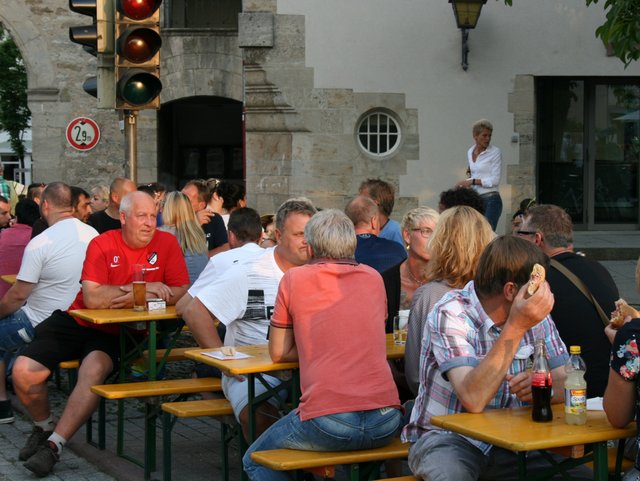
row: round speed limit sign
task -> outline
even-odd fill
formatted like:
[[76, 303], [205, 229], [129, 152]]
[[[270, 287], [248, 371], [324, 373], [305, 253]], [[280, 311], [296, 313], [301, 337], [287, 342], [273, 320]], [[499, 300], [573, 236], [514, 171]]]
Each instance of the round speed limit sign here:
[[100, 138], [100, 132], [97, 123], [91, 119], [80, 117], [71, 121], [68, 125], [66, 131], [66, 136], [67, 140], [72, 147], [81, 151], [88, 151], [96, 146]]

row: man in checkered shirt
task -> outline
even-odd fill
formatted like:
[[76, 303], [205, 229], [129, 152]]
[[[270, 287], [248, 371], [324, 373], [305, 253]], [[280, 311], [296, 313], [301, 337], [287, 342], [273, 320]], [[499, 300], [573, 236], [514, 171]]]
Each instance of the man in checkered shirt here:
[[[525, 370], [534, 351], [535, 339], [544, 339], [553, 380], [554, 392], [552, 402], [563, 402], [564, 365], [568, 358], [567, 351], [549, 315], [554, 303], [553, 296], [546, 281], [529, 299], [523, 298], [534, 263], [548, 267], [548, 259], [524, 240], [513, 236], [500, 236], [489, 245], [481, 256], [475, 278], [462, 289], [448, 292], [429, 314], [425, 328], [420, 359], [420, 386], [409, 424], [402, 431], [402, 441], [413, 443], [409, 453], [409, 465], [415, 475], [426, 480], [470, 481], [480, 479], [504, 480], [517, 478], [517, 458], [515, 453], [458, 434], [445, 431], [430, 424], [431, 416], [465, 412], [480, 412], [489, 409], [520, 406], [531, 401], [531, 375]], [[527, 457], [527, 474], [533, 474], [536, 470], [550, 467], [536, 451]], [[584, 480], [592, 478], [592, 471], [585, 468]], [[581, 480], [583, 470], [570, 472]]]

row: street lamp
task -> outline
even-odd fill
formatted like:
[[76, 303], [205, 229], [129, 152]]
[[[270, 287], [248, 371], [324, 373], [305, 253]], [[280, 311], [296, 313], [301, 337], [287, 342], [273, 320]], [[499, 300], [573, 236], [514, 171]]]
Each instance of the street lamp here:
[[468, 43], [468, 30], [476, 27], [481, 11], [482, 7], [486, 2], [488, 0], [448, 0], [452, 5], [456, 21], [457, 27], [461, 29], [462, 37], [462, 68], [466, 71], [468, 67], [468, 54], [469, 50]]

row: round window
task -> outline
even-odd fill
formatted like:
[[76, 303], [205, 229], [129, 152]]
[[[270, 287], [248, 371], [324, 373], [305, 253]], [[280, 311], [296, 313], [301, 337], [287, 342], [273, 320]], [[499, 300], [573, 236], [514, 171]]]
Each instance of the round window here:
[[377, 157], [387, 156], [393, 153], [400, 145], [401, 134], [398, 122], [389, 114], [385, 112], [377, 110], [368, 113], [360, 120], [357, 130], [357, 136], [360, 147], [368, 154]]

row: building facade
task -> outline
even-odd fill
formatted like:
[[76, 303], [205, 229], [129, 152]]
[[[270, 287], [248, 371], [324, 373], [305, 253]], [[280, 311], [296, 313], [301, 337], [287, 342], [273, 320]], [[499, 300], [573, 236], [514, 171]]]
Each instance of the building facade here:
[[[461, 38], [449, 2], [442, 0], [165, 0], [162, 4], [162, 105], [159, 111], [143, 111], [138, 126], [138, 181], [159, 180], [174, 188], [195, 177], [221, 177], [246, 181], [249, 204], [264, 213], [274, 211], [282, 200], [294, 195], [306, 195], [322, 207], [342, 208], [364, 178], [381, 177], [396, 186], [395, 218], [416, 205], [437, 206], [438, 194], [465, 177], [467, 149], [472, 145], [471, 124], [481, 117], [494, 122], [493, 141], [503, 152], [501, 191], [505, 207], [498, 232], [506, 231], [521, 199], [531, 197], [567, 207], [579, 229], [637, 229], [640, 225], [638, 164], [640, 160], [640, 64], [624, 67], [593, 34], [604, 18], [602, 6], [567, 0], [540, 0], [505, 6], [502, 1], [490, 1], [484, 6], [477, 27], [469, 32], [469, 69], [461, 69]], [[68, 40], [67, 27], [87, 23], [87, 19], [69, 11], [65, 0], [0, 0], [0, 18], [22, 51], [29, 77], [29, 104], [33, 114], [33, 180], [42, 181], [61, 179], [87, 187], [126, 173], [124, 140], [117, 112], [96, 110], [95, 100], [82, 91], [82, 80], [95, 73], [95, 60]], [[89, 152], [76, 151], [64, 140], [67, 123], [79, 116], [91, 117], [101, 126], [101, 142]]]

